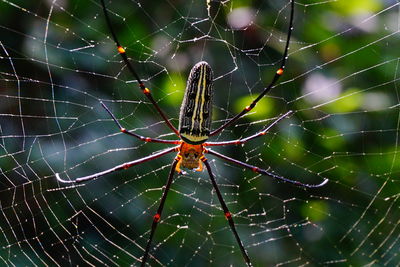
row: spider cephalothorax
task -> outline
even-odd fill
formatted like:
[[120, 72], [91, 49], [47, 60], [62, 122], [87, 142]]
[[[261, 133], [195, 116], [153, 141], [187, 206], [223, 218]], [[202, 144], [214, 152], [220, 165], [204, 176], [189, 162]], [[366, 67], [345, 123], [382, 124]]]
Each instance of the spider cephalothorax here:
[[139, 87], [147, 98], [154, 106], [169, 128], [178, 136], [181, 140], [167, 140], [142, 136], [123, 128], [111, 111], [101, 101], [101, 104], [110, 115], [122, 133], [132, 136], [146, 142], [152, 142], [179, 145], [160, 152], [128, 162], [119, 165], [101, 172], [78, 178], [74, 181], [68, 181], [61, 179], [59, 173], [55, 175], [58, 181], [65, 183], [75, 183], [87, 181], [116, 171], [125, 169], [155, 159], [172, 152], [179, 152], [173, 161], [160, 203], [156, 213], [153, 217], [151, 229], [141, 262], [141, 266], [145, 265], [150, 253], [151, 244], [158, 224], [161, 218], [161, 214], [175, 173], [181, 173], [180, 167], [201, 171], [204, 163], [224, 214], [234, 235], [247, 266], [251, 266], [250, 259], [235, 227], [233, 217], [224, 201], [208, 161], [204, 153], [210, 154], [229, 162], [251, 170], [257, 173], [285, 182], [308, 188], [319, 187], [327, 183], [327, 178], [319, 184], [307, 184], [286, 178], [269, 171], [229, 157], [204, 147], [212, 146], [239, 145], [266, 134], [270, 128], [293, 112], [289, 111], [275, 119], [269, 126], [250, 136], [236, 140], [216, 142], [206, 142], [208, 138], [216, 135], [254, 108], [258, 102], [275, 84], [284, 71], [293, 24], [294, 0], [290, 0], [291, 13], [285, 48], [281, 63], [272, 80], [254, 100], [239, 113], [226, 121], [222, 126], [211, 132], [211, 120], [213, 91], [212, 87], [213, 73], [208, 63], [204, 61], [197, 63], [192, 69], [189, 76], [185, 94], [180, 111], [179, 130], [175, 128], [153, 98], [151, 92], [141, 80], [127, 57], [125, 49], [120, 45], [111, 23], [104, 0], [101, 1], [105, 17], [118, 51], [131, 74], [137, 79]]
[[195, 169], [198, 171], [203, 171], [202, 160], [204, 149], [202, 144], [198, 145], [192, 145], [185, 142], [182, 142], [181, 147], [180, 145], [179, 153], [177, 157], [179, 161], [175, 169], [179, 174], [181, 172], [180, 167], [191, 169]]

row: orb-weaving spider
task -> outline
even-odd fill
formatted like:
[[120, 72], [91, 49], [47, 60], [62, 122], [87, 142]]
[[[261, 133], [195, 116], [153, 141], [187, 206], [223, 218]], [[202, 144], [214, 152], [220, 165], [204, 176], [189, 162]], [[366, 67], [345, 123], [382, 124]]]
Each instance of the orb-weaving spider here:
[[196, 64], [192, 69], [189, 76], [183, 101], [180, 109], [179, 128], [177, 129], [171, 124], [152, 96], [150, 91], [144, 84], [129, 61], [125, 50], [120, 44], [112, 26], [104, 0], [101, 0], [105, 18], [118, 51], [131, 74], [135, 77], [143, 93], [153, 105], [170, 129], [178, 136], [181, 140], [166, 140], [141, 136], [124, 128], [109, 109], [101, 102], [102, 106], [109, 114], [122, 133], [132, 136], [146, 142], [150, 142], [179, 145], [160, 152], [129, 162], [124, 163], [107, 170], [87, 176], [78, 178], [73, 181], [62, 180], [57, 172], [56, 177], [62, 183], [78, 183], [90, 180], [116, 171], [125, 169], [160, 157], [175, 151], [177, 155], [173, 161], [160, 203], [156, 213], [153, 218], [150, 235], [141, 261], [141, 266], [145, 265], [149, 256], [152, 240], [161, 217], [164, 206], [175, 172], [182, 173], [181, 168], [194, 169], [202, 172], [204, 163], [213, 187], [216, 193], [225, 216], [234, 235], [247, 265], [251, 267], [251, 262], [238, 234], [231, 214], [221, 194], [208, 161], [204, 154], [210, 154], [253, 171], [257, 173], [300, 186], [310, 188], [323, 186], [329, 180], [325, 179], [319, 184], [306, 184], [277, 175], [268, 171], [221, 154], [205, 147], [243, 144], [267, 133], [271, 127], [293, 112], [289, 111], [279, 117], [267, 127], [255, 134], [242, 139], [219, 142], [206, 142], [208, 138], [214, 136], [233, 123], [255, 107], [257, 103], [275, 84], [284, 71], [293, 26], [294, 6], [294, 1], [290, 1], [290, 20], [284, 52], [281, 60], [281, 64], [270, 83], [249, 106], [245, 107], [241, 112], [227, 121], [221, 126], [215, 130], [211, 131], [211, 120], [213, 93], [212, 85], [213, 79], [212, 69], [207, 62], [203, 61]]

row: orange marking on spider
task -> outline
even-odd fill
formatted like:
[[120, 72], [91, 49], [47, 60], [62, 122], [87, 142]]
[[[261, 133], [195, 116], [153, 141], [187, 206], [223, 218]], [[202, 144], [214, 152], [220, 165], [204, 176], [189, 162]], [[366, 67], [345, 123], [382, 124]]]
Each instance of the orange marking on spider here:
[[119, 130], [123, 133], [126, 133], [128, 131], [124, 128], [122, 128]]
[[156, 213], [158, 214], [155, 214], [153, 218], [154, 222], [159, 222], [161, 217], [160, 214]]
[[146, 89], [143, 89], [143, 93], [147, 95], [150, 94], [150, 90], [148, 88], [144, 88]]
[[[178, 154], [176, 158], [177, 161], [178, 159], [178, 162], [175, 168], [175, 171], [180, 174], [181, 172], [182, 174], [182, 170], [180, 168], [182, 161], [182, 157]], [[178, 150], [179, 152], [179, 147]]]
[[124, 48], [122, 46], [118, 46], [117, 49], [120, 54], [124, 54], [126, 52]]
[[225, 214], [224, 214], [226, 218], [227, 220], [228, 218], [228, 220], [232, 218], [232, 216], [230, 212], [225, 212]]
[[250, 106], [246, 106], [245, 109], [246, 111], [250, 111], [252, 108]]
[[195, 171], [202, 172], [203, 170], [203, 164], [201, 162], [200, 160], [199, 165], [197, 169], [195, 169]]
[[[180, 151], [180, 147], [176, 147], [174, 150], [175, 152], [179, 152]], [[182, 140], [181, 142], [180, 140], [178, 144], [182, 144]], [[179, 156], [180, 155], [176, 156], [179, 157]]]
[[[204, 155], [202, 155], [199, 160], [199, 164], [197, 169], [195, 169], [195, 171], [202, 172], [203, 170], [203, 166], [202, 161], [204, 162], [206, 159]], [[203, 150], [204, 152], [204, 149]]]
[[151, 138], [147, 137], [145, 138], [145, 142], [151, 142]]
[[276, 74], [281, 75], [283, 74], [284, 70], [281, 68], [279, 68], [276, 73]]

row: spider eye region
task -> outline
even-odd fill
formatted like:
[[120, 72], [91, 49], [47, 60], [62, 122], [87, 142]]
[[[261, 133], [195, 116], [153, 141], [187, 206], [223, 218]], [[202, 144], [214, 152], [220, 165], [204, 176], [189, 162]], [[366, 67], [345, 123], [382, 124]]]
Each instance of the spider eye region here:
[[180, 148], [180, 150], [179, 154], [181, 158], [181, 166], [188, 169], [200, 169], [201, 167], [201, 162], [200, 158], [203, 154], [203, 147], [200, 143], [200, 145], [193, 145], [183, 142]]

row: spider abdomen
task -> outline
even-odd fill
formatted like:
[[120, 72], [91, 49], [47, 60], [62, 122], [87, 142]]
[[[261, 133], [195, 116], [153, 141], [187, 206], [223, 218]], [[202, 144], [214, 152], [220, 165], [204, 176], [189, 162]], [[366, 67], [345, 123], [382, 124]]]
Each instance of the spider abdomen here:
[[213, 91], [212, 87], [213, 77], [212, 69], [207, 62], [201, 61], [192, 68], [188, 78], [187, 85], [183, 101], [181, 106], [179, 124], [179, 134], [184, 141], [190, 144], [200, 144], [205, 142], [208, 138], [210, 133], [211, 127]]

